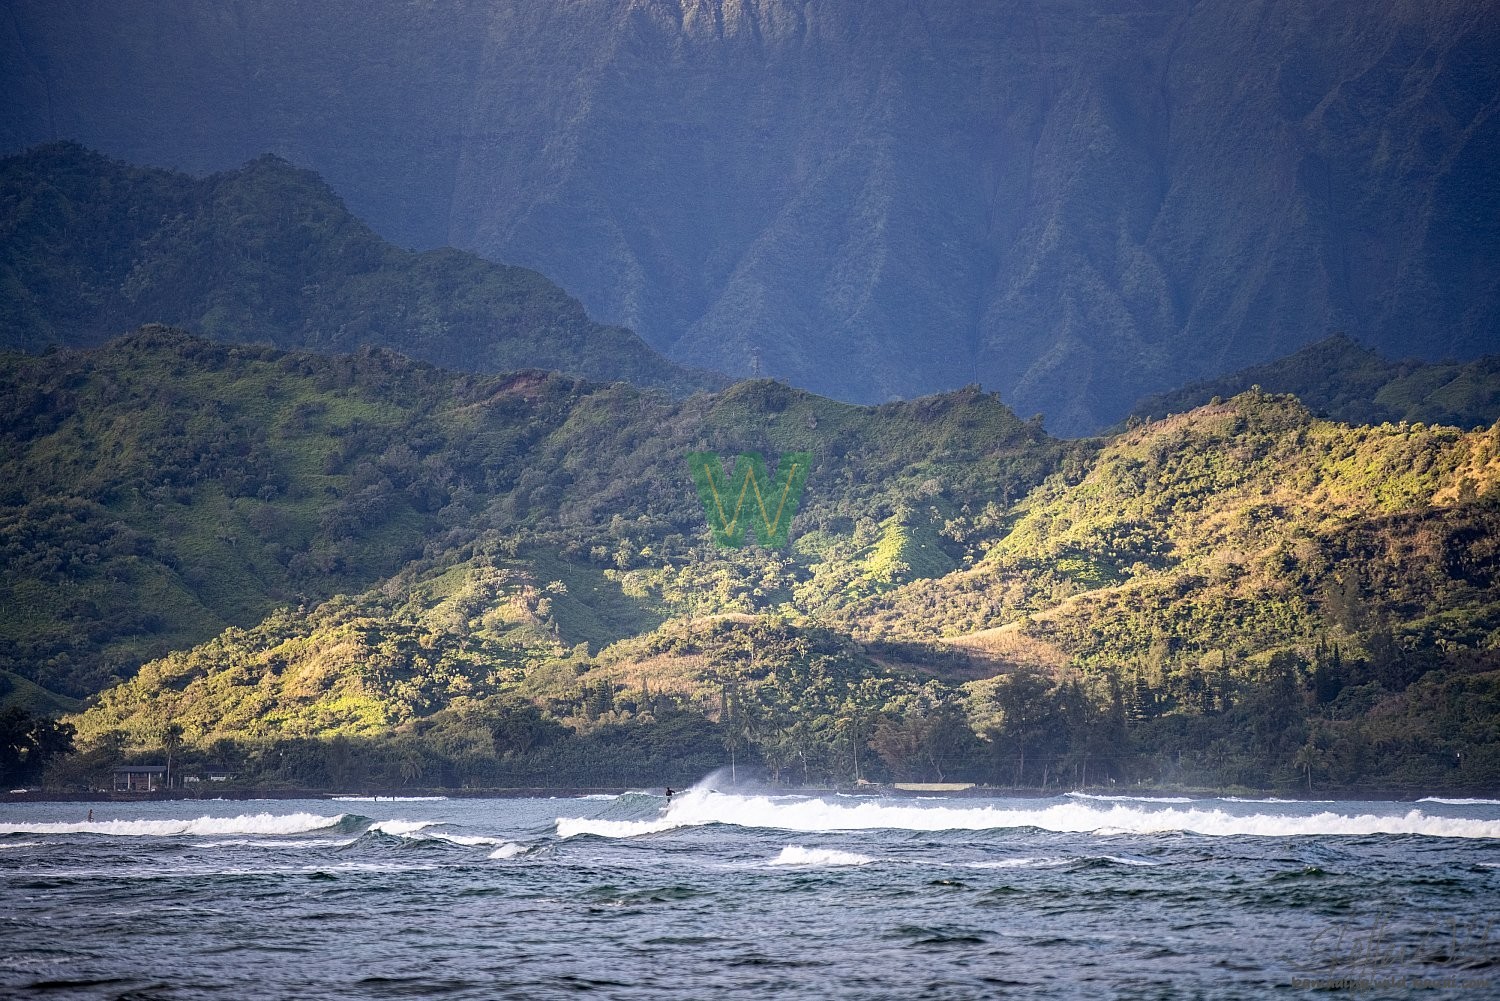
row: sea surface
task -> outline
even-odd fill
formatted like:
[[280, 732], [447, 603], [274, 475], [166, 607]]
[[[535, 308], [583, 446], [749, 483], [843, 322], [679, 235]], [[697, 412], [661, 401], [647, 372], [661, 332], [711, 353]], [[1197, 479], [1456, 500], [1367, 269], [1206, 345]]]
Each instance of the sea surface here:
[[1500, 997], [1500, 832], [1500, 801], [1479, 799], [1349, 802], [1071, 795], [1049, 799], [809, 797], [725, 791], [711, 780], [671, 801], [646, 792], [570, 799], [369, 799], [0, 805], [0, 996], [22, 998], [934, 998]]

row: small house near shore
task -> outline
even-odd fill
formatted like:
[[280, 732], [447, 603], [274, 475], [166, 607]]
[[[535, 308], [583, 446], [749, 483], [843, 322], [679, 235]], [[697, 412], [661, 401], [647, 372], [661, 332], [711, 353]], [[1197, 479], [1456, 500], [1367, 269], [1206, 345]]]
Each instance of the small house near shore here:
[[113, 790], [118, 791], [145, 791], [149, 792], [164, 788], [167, 769], [165, 765], [141, 765], [137, 766], [121, 766], [113, 769]]

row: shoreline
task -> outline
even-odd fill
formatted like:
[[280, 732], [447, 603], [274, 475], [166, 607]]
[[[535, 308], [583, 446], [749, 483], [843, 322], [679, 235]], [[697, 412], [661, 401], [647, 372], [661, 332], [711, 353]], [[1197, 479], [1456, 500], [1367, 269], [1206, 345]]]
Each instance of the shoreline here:
[[[1381, 788], [1345, 789], [1310, 794], [1275, 790], [1222, 789], [1092, 788], [1059, 791], [976, 785], [960, 789], [903, 788], [893, 785], [866, 785], [855, 787], [742, 786], [736, 791], [749, 795], [794, 796], [841, 796], [849, 798], [909, 798], [1053, 799], [1076, 793], [1078, 799], [1093, 798], [1100, 802], [1168, 802], [1185, 797], [1195, 800], [1229, 799], [1298, 802], [1418, 802], [1425, 798], [1467, 798], [1500, 800], [1500, 790], [1424, 790]], [[35, 802], [115, 803], [148, 802], [322, 800], [330, 802], [369, 800], [393, 802], [416, 799], [570, 799], [593, 795], [619, 796], [638, 789], [615, 787], [535, 786], [449, 789], [439, 787], [377, 790], [243, 787], [229, 789], [136, 791], [74, 791], [41, 789], [0, 792], [0, 804]]]

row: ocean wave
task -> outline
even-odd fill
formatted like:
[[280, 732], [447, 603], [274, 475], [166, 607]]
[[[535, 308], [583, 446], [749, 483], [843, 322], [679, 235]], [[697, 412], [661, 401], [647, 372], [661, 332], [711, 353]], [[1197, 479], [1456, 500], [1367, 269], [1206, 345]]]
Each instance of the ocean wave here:
[[11, 843], [0, 843], [0, 850], [11, 850], [41, 846], [42, 842], [26, 841]]
[[1080, 792], [1067, 792], [1066, 796], [1071, 798], [1088, 800], [1114, 802], [1135, 802], [1173, 804], [1184, 804], [1196, 801], [1189, 797], [1173, 797], [1134, 795], [1092, 794]]
[[508, 843], [506, 839], [488, 836], [454, 834], [430, 829], [441, 825], [435, 821], [386, 820], [372, 824], [366, 833], [375, 833], [415, 842], [442, 842], [466, 847], [503, 846]]
[[871, 864], [877, 860], [869, 856], [856, 853], [829, 849], [808, 848], [798, 845], [791, 845], [782, 849], [778, 856], [767, 863], [773, 866], [850, 866]]
[[428, 831], [412, 836], [414, 840], [426, 840], [439, 841], [466, 847], [503, 846], [510, 843], [504, 839], [495, 837], [462, 835]]
[[813, 799], [792, 803], [778, 802], [768, 797], [692, 792], [673, 802], [660, 816], [651, 819], [623, 820], [559, 817], [556, 822], [557, 833], [562, 839], [582, 835], [622, 838], [714, 824], [815, 833], [875, 829], [932, 831], [1037, 828], [1056, 832], [1137, 834], [1181, 831], [1213, 836], [1287, 837], [1291, 836], [1401, 834], [1463, 838], [1500, 838], [1500, 821], [1432, 816], [1415, 809], [1398, 815], [1353, 814], [1324, 811], [1310, 815], [1236, 814], [1212, 807], [1150, 809], [1123, 803], [1070, 802], [1029, 809], [995, 806], [934, 807], [897, 805], [883, 802], [842, 803]]
[[282, 849], [293, 848], [300, 850], [333, 847], [347, 847], [355, 842], [352, 839], [308, 838], [284, 839], [231, 838], [220, 840], [195, 843], [194, 848], [204, 849], [230, 847], [261, 847]]
[[514, 842], [504, 842], [488, 856], [492, 859], [510, 859], [526, 852], [527, 847]]
[[1424, 797], [1416, 802], [1425, 802], [1449, 805], [1500, 805], [1500, 800], [1481, 798], [1456, 798]]
[[350, 795], [338, 795], [330, 797], [331, 800], [346, 802], [413, 802], [446, 801], [449, 797], [443, 796], [372, 796]]
[[423, 830], [428, 827], [432, 826], [437, 822], [431, 821], [410, 821], [393, 819], [372, 823], [368, 829], [369, 833], [381, 833], [396, 837], [405, 837]]
[[345, 826], [354, 821], [363, 819], [350, 814], [340, 814], [332, 817], [306, 813], [279, 815], [264, 813], [231, 817], [204, 816], [194, 819], [118, 820], [70, 823], [0, 824], [0, 834], [88, 834], [108, 836], [149, 837], [251, 835], [295, 835]]

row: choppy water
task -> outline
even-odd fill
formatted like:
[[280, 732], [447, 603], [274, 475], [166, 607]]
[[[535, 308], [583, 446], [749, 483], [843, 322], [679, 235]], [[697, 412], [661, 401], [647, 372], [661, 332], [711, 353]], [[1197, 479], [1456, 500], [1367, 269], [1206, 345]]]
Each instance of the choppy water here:
[[1394, 803], [1070, 796], [1045, 800], [901, 799], [733, 795], [700, 788], [667, 804], [657, 795], [545, 800], [357, 800], [0, 805], [0, 995], [20, 997], [273, 998], [879, 998], [1320, 996], [1328, 980], [1364, 982], [1361, 996], [1449, 998], [1500, 997], [1500, 801], [1472, 799]]

